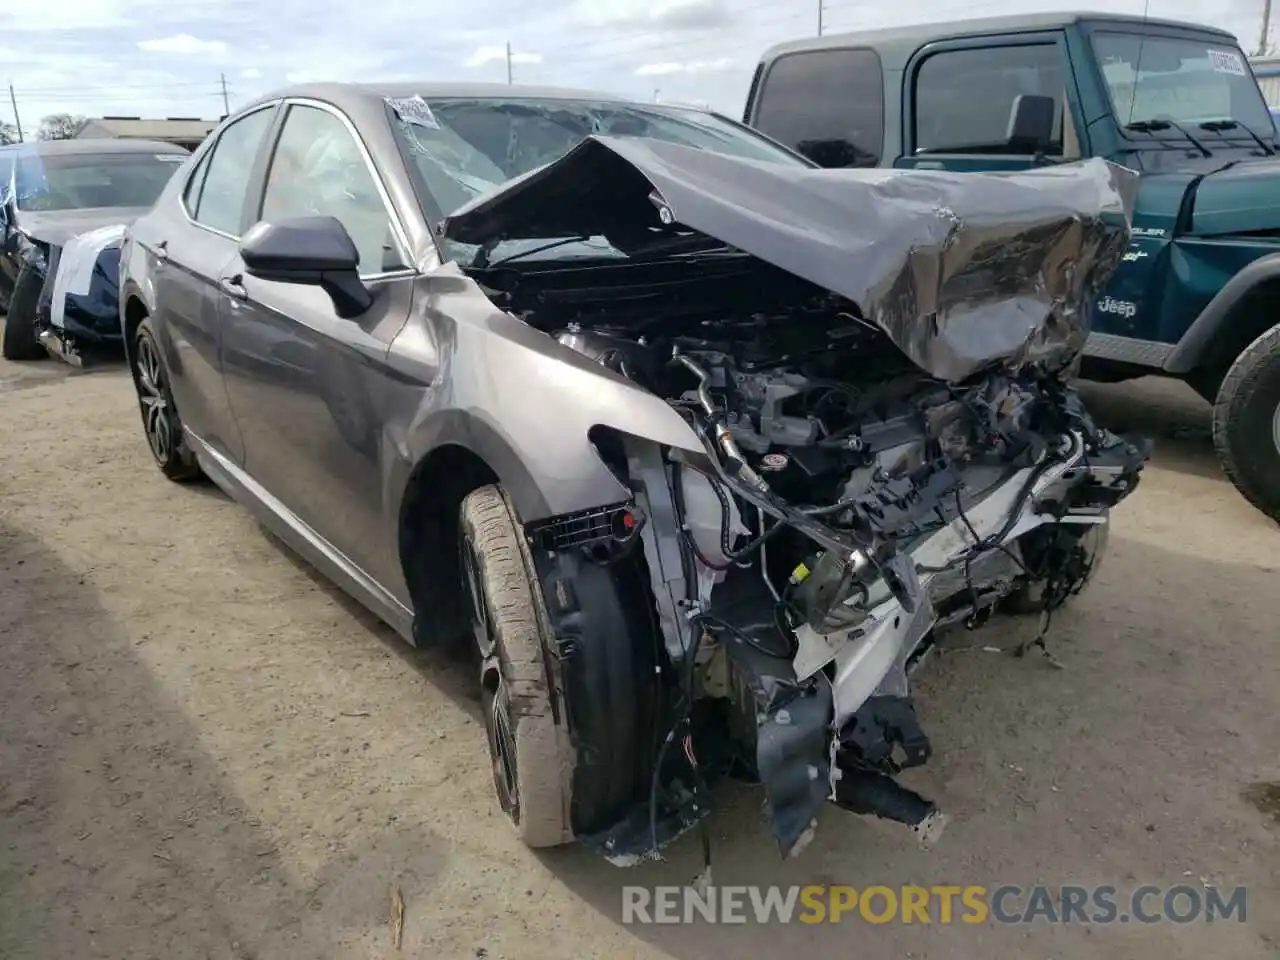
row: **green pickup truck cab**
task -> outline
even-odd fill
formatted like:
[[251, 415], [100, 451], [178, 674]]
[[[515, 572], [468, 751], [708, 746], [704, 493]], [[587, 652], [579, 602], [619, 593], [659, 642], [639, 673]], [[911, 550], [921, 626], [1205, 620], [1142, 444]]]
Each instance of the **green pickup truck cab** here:
[[1015, 16], [820, 37], [779, 44], [766, 52], [753, 77], [744, 122], [826, 166], [1000, 171], [1101, 156], [1142, 173], [1129, 251], [1094, 308], [1081, 374], [1088, 379], [1116, 381], [1155, 373], [1183, 379], [1214, 406], [1213, 439], [1227, 474], [1251, 503], [1280, 520], [1280, 169], [1275, 126], [1246, 58], [1231, 34], [1205, 26], [1108, 14], [1063, 13]]

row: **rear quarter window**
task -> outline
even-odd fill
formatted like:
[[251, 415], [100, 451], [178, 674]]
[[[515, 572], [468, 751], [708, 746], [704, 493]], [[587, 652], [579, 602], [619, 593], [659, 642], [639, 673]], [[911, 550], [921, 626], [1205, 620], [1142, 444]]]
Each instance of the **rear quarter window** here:
[[884, 123], [884, 94], [882, 65], [876, 52], [869, 49], [833, 49], [785, 54], [766, 67], [758, 86], [754, 126], [766, 135], [794, 149], [824, 167], [876, 167], [883, 153]]

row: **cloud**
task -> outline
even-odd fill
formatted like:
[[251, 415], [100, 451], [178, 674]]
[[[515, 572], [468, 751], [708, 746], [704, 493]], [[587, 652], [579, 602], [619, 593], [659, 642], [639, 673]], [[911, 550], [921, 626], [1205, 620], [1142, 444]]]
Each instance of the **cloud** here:
[[258, 68], [252, 67], [248, 67], [240, 70], [240, 77], [243, 79], [259, 79], [262, 77], [262, 73]]
[[681, 74], [699, 74], [723, 71], [731, 68], [735, 64], [731, 57], [722, 57], [714, 60], [679, 62], [660, 62], [643, 64], [634, 71], [636, 76], [665, 76]]
[[179, 34], [165, 38], [139, 41], [137, 47], [148, 52], [182, 55], [222, 54], [227, 51], [227, 44], [222, 41], [201, 40], [189, 34]]
[[670, 0], [666, 2], [646, 3], [628, 0], [579, 0], [576, 16], [584, 25], [611, 30], [689, 31], [728, 27], [735, 25], [735, 15], [726, 0]]
[[[463, 67], [474, 68], [484, 66], [493, 62], [505, 62], [507, 58], [507, 47], [503, 45], [483, 45], [476, 48], [468, 58], [462, 62]], [[509, 58], [513, 64], [539, 64], [543, 62], [543, 57], [538, 53], [518, 52], [513, 50]]]

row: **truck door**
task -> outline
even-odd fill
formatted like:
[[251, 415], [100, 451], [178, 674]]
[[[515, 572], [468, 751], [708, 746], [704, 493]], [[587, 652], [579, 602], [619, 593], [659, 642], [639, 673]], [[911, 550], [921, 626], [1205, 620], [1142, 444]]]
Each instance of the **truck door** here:
[[[1078, 159], [1088, 152], [1079, 135], [1084, 129], [1064, 35], [1057, 31], [943, 41], [925, 45], [911, 57], [903, 73], [902, 154], [892, 163], [895, 167], [970, 171], [1026, 169], [1041, 165]], [[1054, 137], [1047, 152], [1039, 156], [1011, 149], [1007, 136], [1010, 116], [1016, 97], [1026, 94], [1049, 96], [1057, 100]]]
[[886, 139], [884, 102], [885, 87], [880, 58], [873, 49], [851, 47], [801, 51], [784, 54], [761, 68], [753, 82], [746, 115], [746, 123], [825, 167], [881, 167]]

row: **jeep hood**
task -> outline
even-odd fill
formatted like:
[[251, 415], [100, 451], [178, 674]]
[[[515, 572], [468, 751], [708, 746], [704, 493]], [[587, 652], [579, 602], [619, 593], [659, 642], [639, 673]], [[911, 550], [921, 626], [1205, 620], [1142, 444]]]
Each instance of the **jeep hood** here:
[[119, 224], [128, 225], [146, 212], [145, 208], [108, 207], [98, 208], [49, 211], [29, 211], [18, 209], [17, 224], [20, 230], [29, 237], [56, 246], [63, 246], [73, 237], [101, 227]]
[[1239, 161], [1221, 166], [1215, 171], [1205, 174], [1194, 186], [1195, 193], [1190, 233], [1202, 236], [1272, 232], [1280, 228], [1280, 156]]
[[[1088, 305], [1118, 264], [1127, 246], [1138, 174], [1100, 159], [1014, 174], [978, 174], [937, 171], [829, 169], [748, 160], [655, 140], [592, 136], [561, 158], [468, 203], [441, 222], [440, 234], [458, 243], [483, 245], [505, 240], [604, 237], [619, 251], [652, 242], [655, 233], [693, 230], [844, 298], [924, 371], [953, 383], [997, 364], [1016, 369], [1033, 364], [1064, 376], [1088, 337]], [[551, 270], [546, 261], [525, 260], [515, 270]]]

